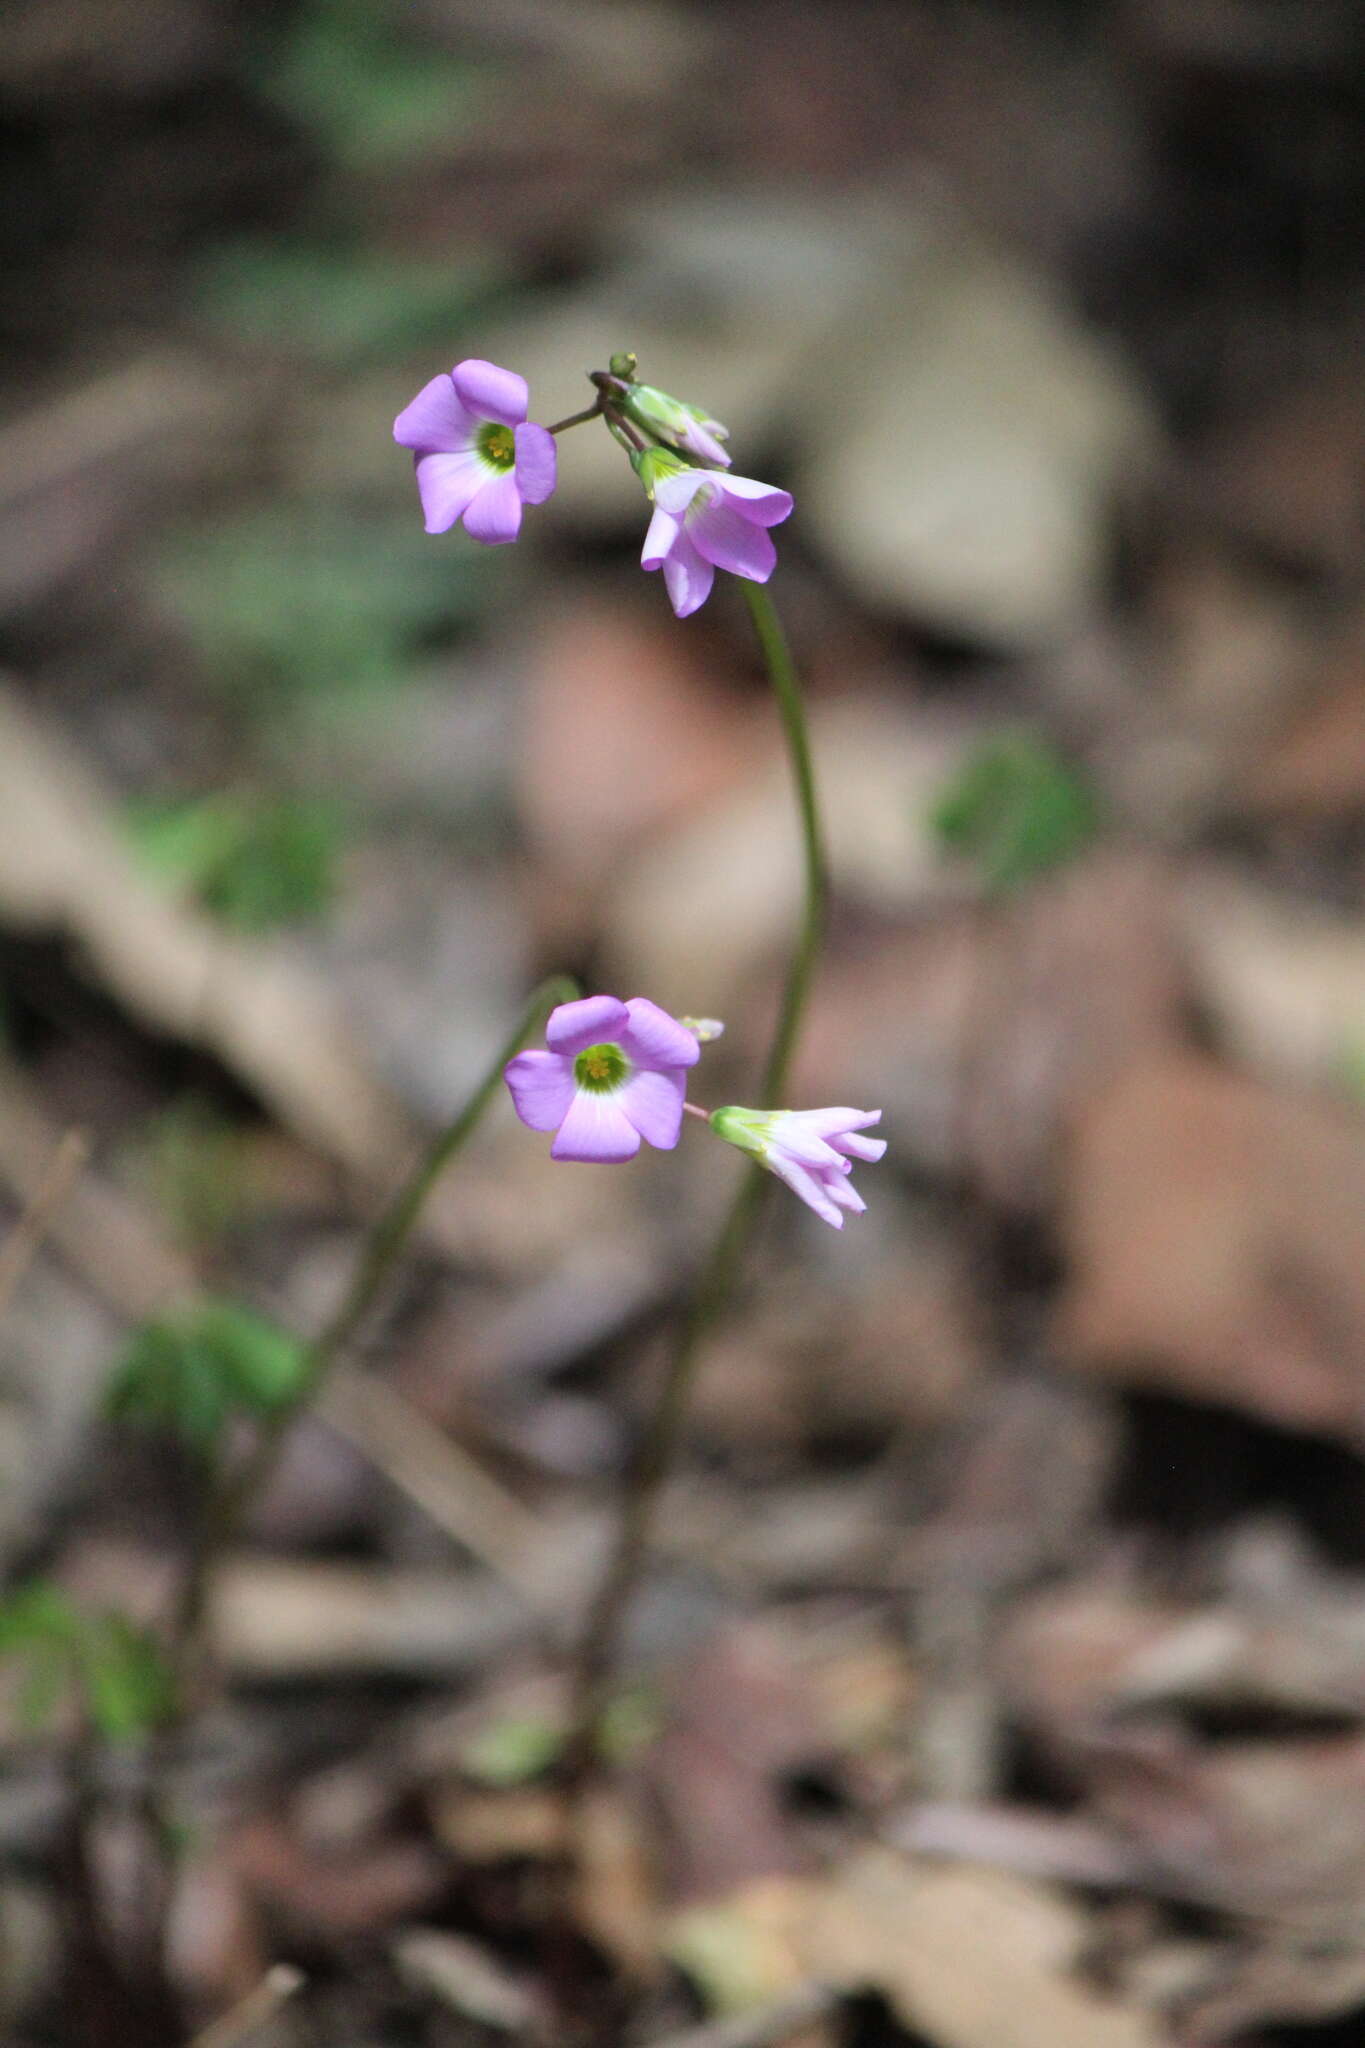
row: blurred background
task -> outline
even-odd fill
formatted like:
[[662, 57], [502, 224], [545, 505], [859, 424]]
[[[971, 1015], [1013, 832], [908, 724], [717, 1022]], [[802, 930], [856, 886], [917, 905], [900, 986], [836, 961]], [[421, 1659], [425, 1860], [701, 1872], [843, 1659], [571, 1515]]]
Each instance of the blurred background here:
[[[155, 1628], [169, 1601], [197, 1498], [193, 1449], [108, 1415], [110, 1380], [192, 1299], [254, 1330], [315, 1331], [416, 1139], [452, 1112], [546, 972], [728, 1022], [694, 1090], [707, 1106], [752, 1096], [798, 907], [797, 847], [774, 714], [743, 607], [728, 580], [682, 625], [638, 562], [646, 506], [620, 452], [597, 423], [560, 439], [560, 488], [507, 550], [426, 535], [392, 418], [430, 377], [470, 354], [522, 371], [542, 422], [579, 410], [613, 351], [730, 425], [735, 468], [795, 492], [773, 587], [807, 683], [836, 874], [833, 925], [792, 1095], [883, 1110], [888, 1159], [858, 1175], [869, 1213], [837, 1237], [777, 1189], [735, 1313], [712, 1341], [631, 1649], [614, 1762], [567, 1894], [552, 1790], [567, 1625], [585, 1600], [677, 1308], [739, 1165], [701, 1132], [615, 1172], [557, 1167], [501, 1100], [442, 1193], [364, 1354], [301, 1427], [213, 1594], [223, 1685], [180, 1761], [171, 1980], [191, 2024], [207, 2024], [288, 1962], [308, 1980], [253, 2043], [683, 2042], [691, 2024], [757, 2010], [755, 2048], [1159, 2048], [1365, 2039], [1365, 391], [1362, 375], [1365, 25], [1353, 0], [1095, 0], [1095, 5], [503, 0], [7, 0], [0, 53], [0, 1556], [7, 1582]], [[22, 2044], [132, 2044], [71, 1927], [65, 1776], [72, 1738], [0, 1664], [0, 2032]], [[142, 1883], [115, 1796], [94, 1830], [96, 1887], [115, 1925]]]

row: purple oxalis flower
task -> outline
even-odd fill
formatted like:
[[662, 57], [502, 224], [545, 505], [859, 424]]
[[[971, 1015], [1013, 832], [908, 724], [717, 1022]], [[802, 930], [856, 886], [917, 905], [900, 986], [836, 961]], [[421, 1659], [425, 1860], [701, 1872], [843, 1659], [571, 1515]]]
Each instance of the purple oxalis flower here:
[[748, 478], [691, 468], [659, 474], [653, 489], [655, 509], [641, 555], [645, 570], [662, 568], [674, 612], [680, 619], [696, 611], [711, 592], [716, 567], [760, 583], [768, 580], [776, 563], [776, 549], [767, 529], [788, 517], [794, 505], [790, 493]]
[[850, 1177], [853, 1160], [876, 1162], [886, 1153], [886, 1141], [858, 1135], [881, 1120], [881, 1111], [866, 1112], [847, 1107], [765, 1112], [734, 1106], [714, 1110], [709, 1120], [715, 1133], [742, 1149], [781, 1179], [828, 1224], [842, 1229], [844, 1211], [861, 1214], [867, 1206], [851, 1185]]
[[515, 1056], [503, 1071], [518, 1117], [533, 1130], [557, 1130], [551, 1156], [556, 1160], [617, 1163], [635, 1156], [643, 1138], [659, 1149], [672, 1149], [678, 1143], [685, 1095], [685, 1072], [699, 1059], [700, 1045], [693, 1032], [649, 1000], [637, 997], [627, 1002], [600, 994], [557, 1006], [545, 1027], [549, 1050], [527, 1050]]
[[467, 359], [431, 380], [394, 421], [394, 440], [414, 452], [416, 476], [428, 533], [442, 533], [461, 519], [472, 538], [492, 546], [517, 539], [524, 503], [539, 504], [552, 495], [556, 480], [556, 447], [548, 430], [528, 420], [529, 390], [522, 376], [480, 359]]

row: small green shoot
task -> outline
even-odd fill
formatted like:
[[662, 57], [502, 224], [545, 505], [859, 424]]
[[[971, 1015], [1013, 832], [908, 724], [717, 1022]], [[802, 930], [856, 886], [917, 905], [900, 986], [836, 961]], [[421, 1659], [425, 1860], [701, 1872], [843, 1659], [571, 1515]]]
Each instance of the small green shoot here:
[[127, 1741], [150, 1732], [166, 1720], [173, 1701], [171, 1674], [154, 1639], [119, 1613], [86, 1614], [61, 1590], [43, 1580], [32, 1580], [0, 1601], [0, 1662], [15, 1661], [24, 1669], [17, 1703], [25, 1724], [36, 1732], [47, 1729], [66, 1703], [74, 1702], [91, 1728], [108, 1741]]
[[114, 1419], [171, 1432], [202, 1453], [212, 1452], [228, 1422], [238, 1416], [263, 1417], [293, 1400], [306, 1380], [307, 1351], [298, 1341], [254, 1313], [228, 1301], [212, 1299], [143, 1325], [134, 1335], [113, 1377], [106, 1399], [107, 1410]]
[[932, 827], [945, 850], [974, 864], [989, 892], [1013, 892], [1082, 853], [1101, 826], [1098, 805], [1086, 781], [1044, 740], [1022, 732], [999, 735], [978, 746], [940, 797], [932, 815]]
[[335, 893], [335, 872], [342, 839], [342, 824], [335, 806], [311, 800], [222, 793], [195, 800], [136, 806], [129, 815], [135, 842], [148, 866], [188, 887], [202, 905], [236, 929], [254, 934], [318, 919], [330, 906]]

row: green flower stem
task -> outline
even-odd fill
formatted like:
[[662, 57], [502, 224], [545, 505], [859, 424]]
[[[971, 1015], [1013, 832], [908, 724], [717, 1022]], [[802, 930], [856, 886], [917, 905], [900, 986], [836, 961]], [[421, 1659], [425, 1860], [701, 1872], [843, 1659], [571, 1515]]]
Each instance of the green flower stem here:
[[[619, 1653], [627, 1614], [646, 1556], [661, 1488], [674, 1462], [703, 1341], [726, 1304], [771, 1176], [755, 1163], [746, 1169], [719, 1233], [699, 1275], [638, 1451], [612, 1554], [594, 1599], [576, 1661], [564, 1774], [572, 1792], [584, 1786], [599, 1753], [599, 1731]], [[761, 1107], [780, 1107], [823, 936], [827, 906], [827, 866], [801, 685], [768, 588], [741, 581], [777, 702], [796, 798], [803, 859], [803, 911], [762, 1080]]]
[[405, 1251], [434, 1186], [475, 1129], [500, 1085], [503, 1069], [553, 1008], [582, 994], [576, 982], [565, 976], [546, 979], [530, 998], [516, 1026], [457, 1115], [436, 1134], [363, 1243], [350, 1284], [335, 1314], [308, 1350], [303, 1373], [291, 1399], [264, 1419], [252, 1449], [243, 1461], [210, 1484], [171, 1629], [171, 1656], [177, 1698], [183, 1703], [186, 1675], [197, 1654], [212, 1573], [220, 1556], [237, 1533], [245, 1513], [270, 1476], [285, 1436], [365, 1322]]

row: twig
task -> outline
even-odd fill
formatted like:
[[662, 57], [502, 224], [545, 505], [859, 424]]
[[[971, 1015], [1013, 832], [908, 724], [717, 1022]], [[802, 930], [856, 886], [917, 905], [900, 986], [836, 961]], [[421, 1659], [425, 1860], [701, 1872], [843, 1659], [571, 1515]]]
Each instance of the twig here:
[[319, 1415], [424, 1510], [429, 1518], [534, 1607], [543, 1605], [547, 1595], [544, 1572], [537, 1563], [541, 1523], [470, 1455], [382, 1380], [345, 1368], [335, 1371], [316, 1403]]
[[773, 2048], [803, 2028], [835, 2011], [841, 1995], [831, 1986], [815, 1982], [764, 2009], [677, 2032], [651, 2044], [651, 2048]]
[[13, 1294], [32, 1261], [73, 1184], [89, 1158], [89, 1138], [78, 1129], [71, 1129], [57, 1142], [42, 1178], [15, 1226], [0, 1247], [0, 1317], [5, 1313]]
[[189, 2048], [237, 2048], [251, 2039], [306, 1982], [303, 1973], [291, 1965], [281, 1963], [272, 1967], [256, 1988], [230, 2010], [193, 2037]]

